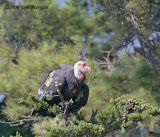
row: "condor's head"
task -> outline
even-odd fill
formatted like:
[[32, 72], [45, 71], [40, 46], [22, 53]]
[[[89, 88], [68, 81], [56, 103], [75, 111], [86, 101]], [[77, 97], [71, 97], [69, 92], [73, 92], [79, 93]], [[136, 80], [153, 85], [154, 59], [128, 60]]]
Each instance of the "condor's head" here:
[[75, 63], [74, 68], [74, 72], [75, 76], [78, 80], [83, 81], [85, 77], [86, 72], [87, 73], [90, 73], [91, 72], [91, 68], [84, 62], [86, 61], [77, 61], [79, 62]]

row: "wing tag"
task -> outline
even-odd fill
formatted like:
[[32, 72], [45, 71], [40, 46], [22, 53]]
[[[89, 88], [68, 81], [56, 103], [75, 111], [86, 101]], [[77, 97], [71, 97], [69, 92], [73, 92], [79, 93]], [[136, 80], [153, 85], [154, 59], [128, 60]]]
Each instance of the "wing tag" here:
[[52, 81], [52, 78], [50, 77], [48, 78], [47, 79], [45, 83], [46, 86], [49, 87]]

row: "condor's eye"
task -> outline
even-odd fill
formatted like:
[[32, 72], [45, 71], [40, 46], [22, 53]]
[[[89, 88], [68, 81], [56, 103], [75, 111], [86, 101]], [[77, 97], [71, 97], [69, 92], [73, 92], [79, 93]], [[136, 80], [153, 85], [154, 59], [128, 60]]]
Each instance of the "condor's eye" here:
[[80, 66], [85, 67], [87, 65], [84, 63]]
[[86, 66], [86, 64], [82, 64], [82, 66]]

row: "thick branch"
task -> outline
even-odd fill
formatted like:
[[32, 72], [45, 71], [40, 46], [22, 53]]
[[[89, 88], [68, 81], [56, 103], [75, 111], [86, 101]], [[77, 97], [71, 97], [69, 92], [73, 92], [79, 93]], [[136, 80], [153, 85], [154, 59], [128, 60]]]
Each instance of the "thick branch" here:
[[142, 47], [140, 48], [135, 48], [135, 51], [139, 53], [141, 55], [151, 63], [155, 69], [156, 70], [159, 72], [160, 72], [160, 59], [156, 56], [154, 52], [150, 50], [146, 50], [146, 49]]

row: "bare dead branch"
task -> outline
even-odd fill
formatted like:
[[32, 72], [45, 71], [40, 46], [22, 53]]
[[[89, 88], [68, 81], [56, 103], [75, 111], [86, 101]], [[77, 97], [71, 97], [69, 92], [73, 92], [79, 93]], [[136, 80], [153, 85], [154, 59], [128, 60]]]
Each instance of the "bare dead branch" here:
[[4, 121], [0, 120], [0, 123], [5, 124], [9, 124], [11, 126], [18, 126], [28, 124], [30, 124], [38, 121], [39, 119], [34, 117], [28, 116], [30, 117], [26, 116], [24, 116], [26, 117], [15, 121], [8, 121], [2, 120]]

